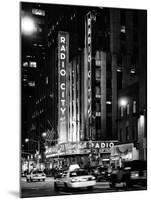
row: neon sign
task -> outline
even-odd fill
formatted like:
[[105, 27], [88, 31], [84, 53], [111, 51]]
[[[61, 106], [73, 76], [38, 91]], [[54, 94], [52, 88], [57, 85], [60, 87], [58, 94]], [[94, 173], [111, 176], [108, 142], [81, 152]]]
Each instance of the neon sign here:
[[87, 31], [86, 46], [87, 50], [87, 60], [88, 64], [87, 62], [88, 68], [88, 75], [87, 79], [88, 83], [88, 92], [87, 90], [88, 98], [88, 116], [90, 119], [91, 115], [91, 48], [92, 50], [91, 39], [92, 36], [91, 31], [91, 13], [88, 13], [87, 16], [87, 23], [86, 27]]
[[64, 32], [59, 32], [58, 37], [58, 84], [58, 93], [59, 101], [58, 108], [59, 116], [58, 127], [58, 131], [60, 138], [60, 142], [66, 141], [67, 135], [67, 124], [66, 126], [67, 120], [67, 83], [66, 85], [67, 75], [68, 57], [68, 47], [69, 41], [68, 43], [69, 37], [68, 33]]

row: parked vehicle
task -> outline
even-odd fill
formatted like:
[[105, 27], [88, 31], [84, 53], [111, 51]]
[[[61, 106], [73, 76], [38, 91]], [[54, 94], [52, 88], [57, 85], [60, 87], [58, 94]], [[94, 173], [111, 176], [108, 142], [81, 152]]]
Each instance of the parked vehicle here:
[[113, 169], [111, 174], [110, 181], [110, 186], [112, 187], [116, 187], [116, 184], [119, 183], [123, 183], [123, 186], [127, 187], [131, 187], [135, 185], [135, 184], [139, 185], [138, 184], [146, 187], [147, 185], [147, 165], [146, 161], [136, 160], [132, 161], [125, 162], [123, 163], [123, 167], [115, 169]]
[[56, 178], [54, 184], [54, 188], [56, 191], [60, 189], [61, 188], [63, 188], [67, 190], [69, 188], [85, 188], [85, 187], [90, 190], [92, 190], [94, 185], [96, 185], [96, 181], [94, 176], [90, 175], [89, 175], [87, 170], [80, 169], [76, 169], [72, 171], [69, 170], [64, 172], [60, 178]]
[[45, 181], [46, 177], [45, 173], [41, 170], [33, 170], [29, 173], [27, 173], [26, 178], [27, 183], [28, 182], [37, 181], [42, 181], [40, 180]]

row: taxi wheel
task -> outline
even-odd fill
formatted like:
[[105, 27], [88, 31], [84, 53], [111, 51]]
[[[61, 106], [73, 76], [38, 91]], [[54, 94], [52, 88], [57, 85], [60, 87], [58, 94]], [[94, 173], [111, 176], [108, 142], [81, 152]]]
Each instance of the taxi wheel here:
[[45, 180], [46, 179], [43, 179], [43, 183]]

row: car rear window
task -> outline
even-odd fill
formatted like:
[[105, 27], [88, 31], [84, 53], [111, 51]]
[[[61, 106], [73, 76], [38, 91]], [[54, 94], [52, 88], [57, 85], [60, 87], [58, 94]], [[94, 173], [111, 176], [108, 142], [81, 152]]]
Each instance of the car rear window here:
[[84, 170], [80, 170], [76, 171], [70, 172], [70, 177], [79, 176], [83, 176], [88, 175], [88, 171]]

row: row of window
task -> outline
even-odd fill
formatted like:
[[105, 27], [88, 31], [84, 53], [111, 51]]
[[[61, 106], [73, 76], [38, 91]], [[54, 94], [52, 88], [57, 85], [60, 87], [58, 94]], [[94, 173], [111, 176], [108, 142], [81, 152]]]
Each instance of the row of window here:
[[31, 61], [29, 62], [23, 62], [23, 67], [26, 67], [37, 68], [37, 63], [35, 61]]
[[28, 86], [27, 85], [30, 87], [35, 87], [36, 84], [35, 81], [28, 81], [27, 78], [23, 78], [24, 86]]
[[[122, 105], [120, 108], [120, 117], [124, 117], [124, 115], [127, 115], [125, 116], [130, 115], [130, 103], [125, 104], [127, 105]], [[135, 99], [132, 103], [132, 112], [134, 115], [137, 111], [137, 105]]]
[[137, 127], [133, 125], [132, 127], [128, 126], [124, 128], [121, 128], [119, 134], [119, 139], [121, 142], [131, 140], [135, 140], [137, 135]]

